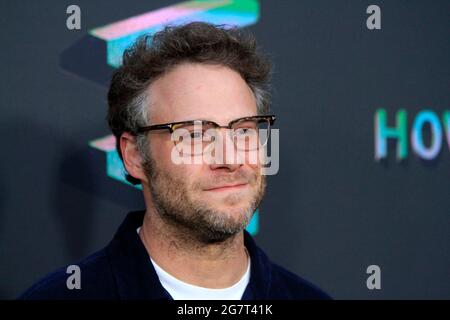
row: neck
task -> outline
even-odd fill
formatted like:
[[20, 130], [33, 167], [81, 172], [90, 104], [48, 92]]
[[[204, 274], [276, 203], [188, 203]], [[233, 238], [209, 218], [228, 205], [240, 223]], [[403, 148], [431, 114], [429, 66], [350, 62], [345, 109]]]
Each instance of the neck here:
[[189, 234], [189, 230], [183, 230], [178, 226], [171, 225], [164, 221], [155, 210], [148, 209], [146, 213], [140, 232], [140, 237], [146, 249], [150, 256], [160, 267], [173, 276], [180, 280], [190, 284], [207, 288], [224, 288], [229, 287], [238, 282], [245, 273], [249, 262], [247, 253], [244, 244], [243, 232], [229, 238], [225, 241], [205, 244]]

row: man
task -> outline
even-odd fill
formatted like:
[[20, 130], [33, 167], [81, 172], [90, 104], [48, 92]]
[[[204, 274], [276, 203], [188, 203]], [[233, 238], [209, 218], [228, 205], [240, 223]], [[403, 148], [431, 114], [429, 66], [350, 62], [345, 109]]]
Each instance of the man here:
[[268, 139], [258, 129], [269, 130], [275, 116], [267, 115], [269, 100], [268, 92], [269, 62], [256, 51], [256, 41], [249, 35], [236, 30], [198, 22], [176, 27], [167, 27], [152, 38], [142, 37], [124, 53], [122, 66], [113, 75], [108, 95], [108, 122], [116, 138], [118, 150], [127, 172], [128, 182], [141, 184], [146, 206], [146, 211], [129, 213], [116, 235], [107, 247], [76, 264], [81, 270], [80, 289], [68, 289], [66, 268], [59, 270], [40, 281], [21, 296], [26, 299], [295, 299], [328, 299], [327, 295], [306, 281], [270, 261], [244, 229], [263, 198], [266, 183], [260, 154]]

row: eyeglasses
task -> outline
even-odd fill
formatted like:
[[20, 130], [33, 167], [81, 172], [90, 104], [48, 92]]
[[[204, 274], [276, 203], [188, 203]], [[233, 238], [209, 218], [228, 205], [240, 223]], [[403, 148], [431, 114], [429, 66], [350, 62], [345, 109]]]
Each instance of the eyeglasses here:
[[253, 151], [265, 146], [268, 141], [270, 133], [270, 127], [276, 119], [275, 115], [259, 115], [235, 119], [225, 126], [221, 126], [215, 122], [206, 120], [194, 120], [152, 125], [138, 128], [136, 133], [143, 133], [155, 130], [168, 130], [172, 135], [172, 139], [178, 151], [182, 152], [188, 155], [195, 155], [202, 154], [215, 142], [219, 135], [219, 129], [223, 128], [228, 129], [231, 138], [237, 150], [244, 151]]

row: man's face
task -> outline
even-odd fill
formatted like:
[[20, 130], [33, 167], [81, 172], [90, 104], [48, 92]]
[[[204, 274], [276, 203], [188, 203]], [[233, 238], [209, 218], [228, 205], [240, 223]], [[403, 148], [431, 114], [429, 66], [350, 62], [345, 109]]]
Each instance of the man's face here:
[[[250, 164], [248, 160], [237, 164], [234, 157], [229, 157], [225, 148], [221, 150], [225, 163], [175, 164], [172, 160], [171, 156], [174, 145], [167, 130], [153, 131], [149, 134], [150, 151], [149, 160], [143, 163], [153, 204], [163, 219], [189, 233], [204, 242], [222, 241], [243, 230], [248, 223], [254, 211], [262, 200], [265, 188], [265, 177], [261, 175], [259, 161], [255, 164]], [[157, 124], [197, 119], [211, 120], [221, 125], [227, 125], [231, 120], [257, 114], [255, 97], [251, 90], [238, 73], [224, 66], [196, 64], [181, 64], [151, 84], [149, 90], [149, 96], [152, 103], [150, 110], [150, 124]], [[227, 136], [228, 132], [222, 129], [220, 132], [225, 144], [233, 142]], [[248, 151], [240, 157], [250, 156], [247, 154], [258, 151]]]

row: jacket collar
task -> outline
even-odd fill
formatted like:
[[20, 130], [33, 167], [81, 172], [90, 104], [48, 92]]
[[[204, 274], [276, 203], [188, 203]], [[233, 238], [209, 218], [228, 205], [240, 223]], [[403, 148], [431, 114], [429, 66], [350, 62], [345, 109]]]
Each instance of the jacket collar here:
[[[145, 211], [135, 211], [129, 213], [119, 228], [110, 244], [106, 248], [111, 264], [112, 271], [114, 275], [119, 296], [122, 299], [172, 299], [170, 295], [162, 286], [147, 252], [139, 236], [135, 230], [142, 225]], [[251, 260], [251, 271], [250, 280], [242, 298], [243, 300], [258, 299], [263, 299], [267, 298], [271, 280], [271, 264], [264, 252], [258, 247], [248, 232], [244, 230], [244, 243], [249, 253]]]

